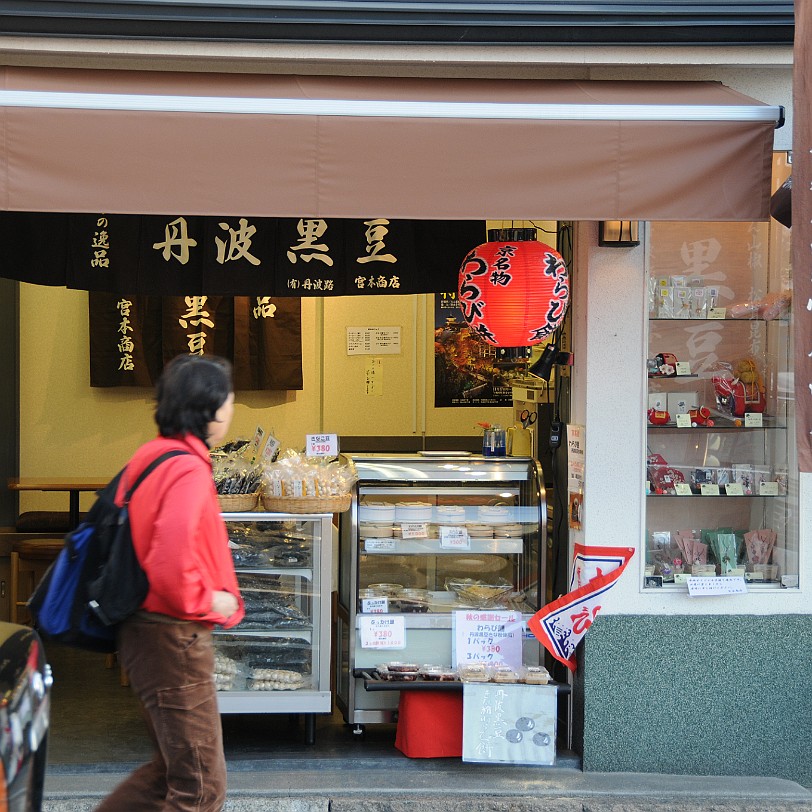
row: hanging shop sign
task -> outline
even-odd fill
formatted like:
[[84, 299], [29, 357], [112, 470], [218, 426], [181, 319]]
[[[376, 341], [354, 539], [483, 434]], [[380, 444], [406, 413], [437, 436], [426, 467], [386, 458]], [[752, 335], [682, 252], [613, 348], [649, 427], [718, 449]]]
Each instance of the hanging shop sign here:
[[0, 238], [6, 248], [0, 275], [32, 283], [125, 294], [302, 297], [417, 294], [455, 288], [459, 262], [486, 232], [483, 221], [409, 221], [372, 217], [362, 220], [332, 218], [188, 217], [180, 213], [161, 215], [68, 214], [0, 212]]
[[302, 390], [301, 328], [300, 299], [274, 299], [268, 296], [240, 297], [195, 296], [169, 297], [127, 296], [92, 291], [89, 297], [90, 352], [90, 384], [95, 387], [153, 387], [167, 361], [179, 354], [219, 355], [232, 361], [235, 390]]

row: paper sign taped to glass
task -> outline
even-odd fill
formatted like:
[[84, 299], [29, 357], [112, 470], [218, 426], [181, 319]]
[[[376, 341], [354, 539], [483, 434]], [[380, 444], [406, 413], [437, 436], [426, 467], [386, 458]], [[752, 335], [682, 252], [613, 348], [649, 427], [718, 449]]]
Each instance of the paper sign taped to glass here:
[[634, 549], [626, 547], [604, 547], [575, 544], [573, 563], [569, 592], [543, 607], [528, 622], [528, 627], [554, 658], [561, 662], [574, 672], [577, 665], [575, 655], [576, 647], [594, 620], [601, 607], [606, 594], [612, 587], [623, 572], [634, 554]]
[[480, 683], [465, 683], [463, 687], [463, 737], [462, 760], [473, 762], [507, 763], [537, 765], [552, 765], [555, 761], [557, 702], [557, 687], [552, 685], [535, 685]]

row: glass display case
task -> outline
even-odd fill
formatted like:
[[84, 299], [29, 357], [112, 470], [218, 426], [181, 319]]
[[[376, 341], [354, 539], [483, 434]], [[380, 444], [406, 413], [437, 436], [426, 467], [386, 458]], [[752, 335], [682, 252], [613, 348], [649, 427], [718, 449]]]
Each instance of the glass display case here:
[[785, 251], [765, 223], [652, 224], [652, 257], [649, 284], [647, 442], [646, 555], [643, 588], [685, 588], [689, 576], [743, 576], [748, 591], [799, 586], [797, 467], [795, 458], [792, 365], [791, 286]]
[[225, 713], [306, 713], [307, 739], [312, 744], [314, 730], [314, 714], [331, 712], [330, 663], [330, 597], [332, 543], [331, 514], [307, 515], [249, 512], [223, 514], [241, 593], [246, 605], [245, 618], [236, 628], [215, 631], [215, 674], [220, 712]]
[[[546, 506], [543, 478], [537, 461], [524, 457], [486, 457], [463, 453], [425, 452], [416, 454], [351, 454], [358, 476], [350, 510], [341, 515], [339, 542], [339, 588], [335, 651], [337, 684], [336, 701], [346, 721], [360, 731], [364, 723], [391, 722], [399, 700], [399, 690], [365, 691], [363, 671], [392, 660], [449, 667], [453, 665], [453, 620], [455, 611], [467, 608], [511, 608], [528, 617], [541, 606], [545, 584]], [[390, 649], [364, 635], [370, 617], [402, 618], [394, 623], [398, 647]], [[538, 664], [541, 649], [534, 637], [523, 636], [524, 663]]]

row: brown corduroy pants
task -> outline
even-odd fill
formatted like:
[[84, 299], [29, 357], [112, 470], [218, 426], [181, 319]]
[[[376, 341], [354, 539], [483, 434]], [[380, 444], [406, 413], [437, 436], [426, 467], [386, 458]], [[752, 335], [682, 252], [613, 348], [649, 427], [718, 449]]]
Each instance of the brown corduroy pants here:
[[127, 671], [132, 689], [141, 702], [149, 733], [155, 746], [154, 759], [133, 772], [96, 808], [99, 812], [221, 812], [226, 796], [226, 768], [223, 750], [221, 721], [218, 709], [214, 681], [214, 655], [211, 631], [204, 625], [141, 612], [123, 623], [119, 630], [118, 653], [121, 665]]

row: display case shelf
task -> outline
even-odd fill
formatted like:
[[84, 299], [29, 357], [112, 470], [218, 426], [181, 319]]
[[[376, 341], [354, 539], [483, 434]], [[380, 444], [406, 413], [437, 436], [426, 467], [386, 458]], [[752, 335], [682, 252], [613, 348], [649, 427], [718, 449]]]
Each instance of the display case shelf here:
[[[223, 513], [234, 558], [238, 582], [247, 609], [244, 621], [234, 629], [217, 629], [214, 634], [217, 694], [220, 713], [305, 713], [306, 741], [313, 744], [315, 735], [314, 714], [330, 712], [332, 704], [330, 680], [331, 603], [329, 599], [332, 564], [332, 517], [329, 513], [310, 515], [256, 512]], [[298, 556], [309, 566], [274, 566], [274, 558]]]
[[[464, 548], [454, 548], [442, 547], [440, 539], [399, 539], [386, 538], [382, 539], [364, 539], [362, 543], [364, 552], [369, 555], [462, 555], [469, 554], [522, 554], [525, 542], [523, 538], [483, 539], [469, 538], [469, 546]], [[370, 540], [376, 544], [371, 549], [369, 544]], [[387, 543], [392, 543], [390, 548]]]

